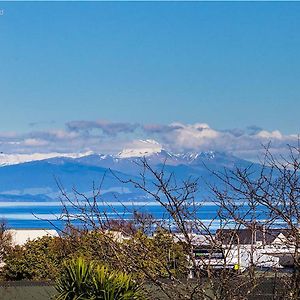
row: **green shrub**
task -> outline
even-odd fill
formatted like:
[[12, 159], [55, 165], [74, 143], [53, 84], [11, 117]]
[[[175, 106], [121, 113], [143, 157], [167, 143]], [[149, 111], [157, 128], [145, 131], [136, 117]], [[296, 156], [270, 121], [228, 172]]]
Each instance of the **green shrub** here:
[[55, 279], [62, 261], [58, 251], [55, 250], [54, 245], [58, 239], [49, 236], [45, 236], [32, 241], [28, 241], [25, 245], [12, 247], [5, 254], [3, 261], [5, 265], [1, 270], [2, 276], [6, 280], [21, 280], [25, 279], [30, 280], [51, 280]]
[[131, 276], [121, 272], [110, 271], [107, 267], [99, 265], [93, 262], [87, 262], [82, 258], [78, 258], [64, 263], [64, 266], [56, 285], [56, 289], [58, 293], [56, 300], [84, 300], [89, 299], [96, 300], [100, 299], [107, 300], [127, 300], [142, 299], [140, 287], [132, 278]]

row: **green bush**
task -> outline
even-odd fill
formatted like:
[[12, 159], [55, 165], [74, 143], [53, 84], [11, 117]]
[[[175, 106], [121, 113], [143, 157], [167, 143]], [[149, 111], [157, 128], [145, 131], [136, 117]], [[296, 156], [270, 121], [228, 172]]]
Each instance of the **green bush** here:
[[1, 271], [2, 277], [6, 280], [21, 280], [25, 279], [30, 280], [51, 280], [55, 279], [62, 261], [59, 253], [54, 246], [58, 239], [48, 236], [43, 237], [32, 241], [28, 241], [25, 245], [12, 247], [6, 253], [3, 260], [4, 264], [5, 264]]
[[56, 289], [58, 293], [56, 300], [85, 300], [89, 299], [96, 300], [100, 299], [107, 300], [117, 300], [142, 299], [140, 287], [132, 278], [131, 276], [121, 272], [110, 271], [107, 267], [99, 265], [93, 262], [87, 262], [82, 258], [78, 258], [64, 263], [64, 266], [56, 285]]

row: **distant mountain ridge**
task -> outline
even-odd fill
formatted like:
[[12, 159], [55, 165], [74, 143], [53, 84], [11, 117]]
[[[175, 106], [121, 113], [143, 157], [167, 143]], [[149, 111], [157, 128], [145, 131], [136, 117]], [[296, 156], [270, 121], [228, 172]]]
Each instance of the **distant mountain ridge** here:
[[[225, 168], [232, 169], [236, 167], [244, 167], [248, 166], [252, 163], [226, 153], [212, 151], [208, 151], [196, 153], [172, 153], [165, 150], [160, 147], [153, 147], [153, 143], [151, 140], [151, 148], [148, 149], [149, 142], [145, 143], [145, 148], [141, 150], [127, 149], [116, 155], [90, 153], [76, 157], [55, 157], [4, 166], [0, 167], [0, 201], [26, 201], [31, 198], [34, 201], [46, 201], [57, 200], [59, 196], [58, 182], [63, 185], [66, 190], [70, 192], [75, 188], [86, 195], [91, 195], [93, 187], [93, 183], [97, 188], [104, 177], [101, 189], [103, 197], [108, 200], [112, 200], [116, 197], [123, 201], [145, 199], [145, 194], [138, 190], [132, 186], [123, 184], [116, 178], [128, 179], [132, 178], [137, 180], [141, 170], [137, 163], [143, 157], [147, 158], [148, 163], [156, 169], [160, 169], [163, 165], [166, 173], [174, 173], [178, 180], [183, 180], [189, 177], [215, 181], [210, 170], [219, 171]], [[254, 165], [255, 168], [259, 168], [259, 165]]]
[[41, 160], [58, 157], [65, 157], [76, 158], [88, 155], [93, 153], [89, 150], [88, 152], [78, 153], [61, 153], [55, 152], [45, 153], [19, 154], [18, 153], [14, 154], [8, 154], [0, 153], [0, 167], [3, 166], [12, 165], [27, 162]]

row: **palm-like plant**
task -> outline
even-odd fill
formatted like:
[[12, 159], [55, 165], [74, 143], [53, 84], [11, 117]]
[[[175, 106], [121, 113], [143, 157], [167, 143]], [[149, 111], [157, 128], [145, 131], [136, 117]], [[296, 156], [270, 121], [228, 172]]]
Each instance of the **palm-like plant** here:
[[87, 262], [82, 258], [78, 258], [65, 263], [60, 278], [57, 280], [56, 289], [58, 291], [57, 300], [96, 300], [100, 299], [107, 300], [129, 300], [142, 299], [140, 287], [133, 279], [131, 276], [121, 272], [116, 272], [110, 271], [107, 267], [98, 265], [92, 262]]
[[96, 299], [113, 300], [117, 300], [141, 299], [140, 287], [136, 283], [131, 276], [121, 272], [110, 272], [107, 267], [101, 266], [97, 266], [95, 273], [93, 277], [93, 283], [97, 297]]
[[74, 259], [64, 264], [63, 271], [57, 281], [56, 288], [59, 293], [56, 300], [80, 300], [89, 299], [89, 295], [91, 291], [91, 279], [94, 267], [92, 262], [88, 263], [87, 264], [83, 258], [77, 258], [79, 259]]

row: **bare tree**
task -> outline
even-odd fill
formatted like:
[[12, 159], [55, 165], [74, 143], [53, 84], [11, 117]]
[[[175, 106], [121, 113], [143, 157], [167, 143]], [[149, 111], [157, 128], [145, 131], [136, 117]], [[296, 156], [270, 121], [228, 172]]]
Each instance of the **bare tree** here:
[[[272, 283], [271, 299], [300, 299], [299, 251], [300, 241], [299, 232], [300, 212], [299, 195], [300, 187], [299, 182], [300, 152], [299, 148], [289, 147], [290, 155], [286, 157], [274, 157], [266, 146], [266, 151], [260, 165], [251, 165], [243, 168], [225, 169], [221, 172], [210, 171], [223, 185], [208, 185], [212, 195], [207, 199], [199, 199], [198, 189], [200, 184], [195, 177], [179, 182], [174, 174], [166, 172], [164, 165], [158, 169], [153, 168], [145, 158], [137, 162], [141, 171], [138, 179], [123, 179], [114, 174], [123, 184], [129, 184], [144, 192], [148, 199], [156, 202], [161, 207], [161, 216], [158, 218], [125, 205], [120, 198], [120, 205], [118, 209], [102, 198], [101, 189], [104, 178], [98, 188], [93, 187], [93, 194], [90, 198], [74, 189], [72, 196], [60, 186], [62, 197], [63, 211], [60, 218], [66, 222], [66, 229], [63, 233], [75, 246], [82, 239], [90, 239], [89, 249], [91, 256], [115, 268], [135, 274], [137, 279], [145, 284], [145, 291], [151, 294], [150, 299], [223, 299], [257, 299], [259, 292], [266, 284]], [[209, 222], [200, 218], [207, 200], [213, 202], [218, 209], [214, 218]], [[289, 258], [292, 268], [290, 273], [278, 272], [285, 258]], [[152, 287], [157, 287], [161, 294], [156, 297]], [[115, 218], [109, 217], [112, 211]], [[128, 213], [132, 217], [128, 221]]]
[[[175, 175], [166, 173], [164, 167], [156, 170], [144, 159], [138, 162], [141, 172], [138, 180], [117, 178], [123, 183], [132, 185], [146, 194], [149, 200], [153, 200], [161, 206], [162, 216], [158, 219], [152, 216], [131, 210], [123, 204], [123, 214], [118, 211], [102, 198], [101, 189], [95, 190], [92, 197], [88, 197], [74, 189], [72, 198], [60, 185], [62, 196], [62, 201], [64, 208], [61, 218], [66, 220], [69, 228], [74, 224], [74, 219], [80, 226], [79, 233], [92, 232], [97, 238], [93, 244], [97, 245], [94, 256], [118, 268], [136, 274], [139, 280], [143, 280], [146, 286], [156, 286], [167, 299], [243, 299], [254, 289], [254, 276], [246, 276], [240, 272], [232, 270], [239, 262], [233, 263], [237, 245], [232, 237], [226, 241], [226, 250], [223, 246], [224, 242], [222, 235], [216, 235], [214, 227], [217, 222], [219, 231], [228, 228], [230, 221], [228, 217], [227, 203], [220, 203], [218, 214], [209, 223], [199, 218], [205, 199], [197, 199], [198, 180], [190, 178], [178, 183]], [[118, 221], [110, 219], [105, 207], [110, 209], [118, 217]], [[198, 245], [205, 249], [205, 256], [196, 256]], [[124, 221], [124, 213], [132, 213], [132, 221]], [[242, 223], [235, 221], [234, 230], [238, 231]], [[246, 221], [246, 215], [239, 217]], [[155, 299], [152, 293], [151, 299]], [[197, 237], [202, 240], [197, 241]]]
[[[231, 218], [235, 224], [239, 224], [244, 228], [250, 230], [254, 238], [251, 246], [257, 248], [255, 237], [258, 234], [269, 234], [281, 232], [280, 240], [281, 250], [274, 254], [274, 257], [278, 256], [283, 259], [289, 259], [292, 266], [292, 273], [279, 273], [279, 278], [278, 285], [281, 284], [286, 292], [284, 296], [280, 295], [274, 295], [274, 299], [299, 299], [300, 295], [300, 282], [299, 255], [300, 237], [299, 233], [300, 211], [300, 183], [299, 179], [300, 163], [300, 148], [289, 146], [289, 156], [274, 156], [267, 147], [259, 169], [252, 165], [245, 169], [237, 168], [231, 171], [226, 170], [220, 173], [214, 172], [214, 174], [226, 187], [221, 190], [215, 186], [210, 186], [215, 198], [222, 210], [223, 214]], [[250, 272], [251, 279], [255, 278], [255, 270], [258, 264], [259, 258], [252, 258]], [[257, 249], [252, 248], [251, 253], [258, 253]], [[277, 271], [272, 274], [277, 277]]]

